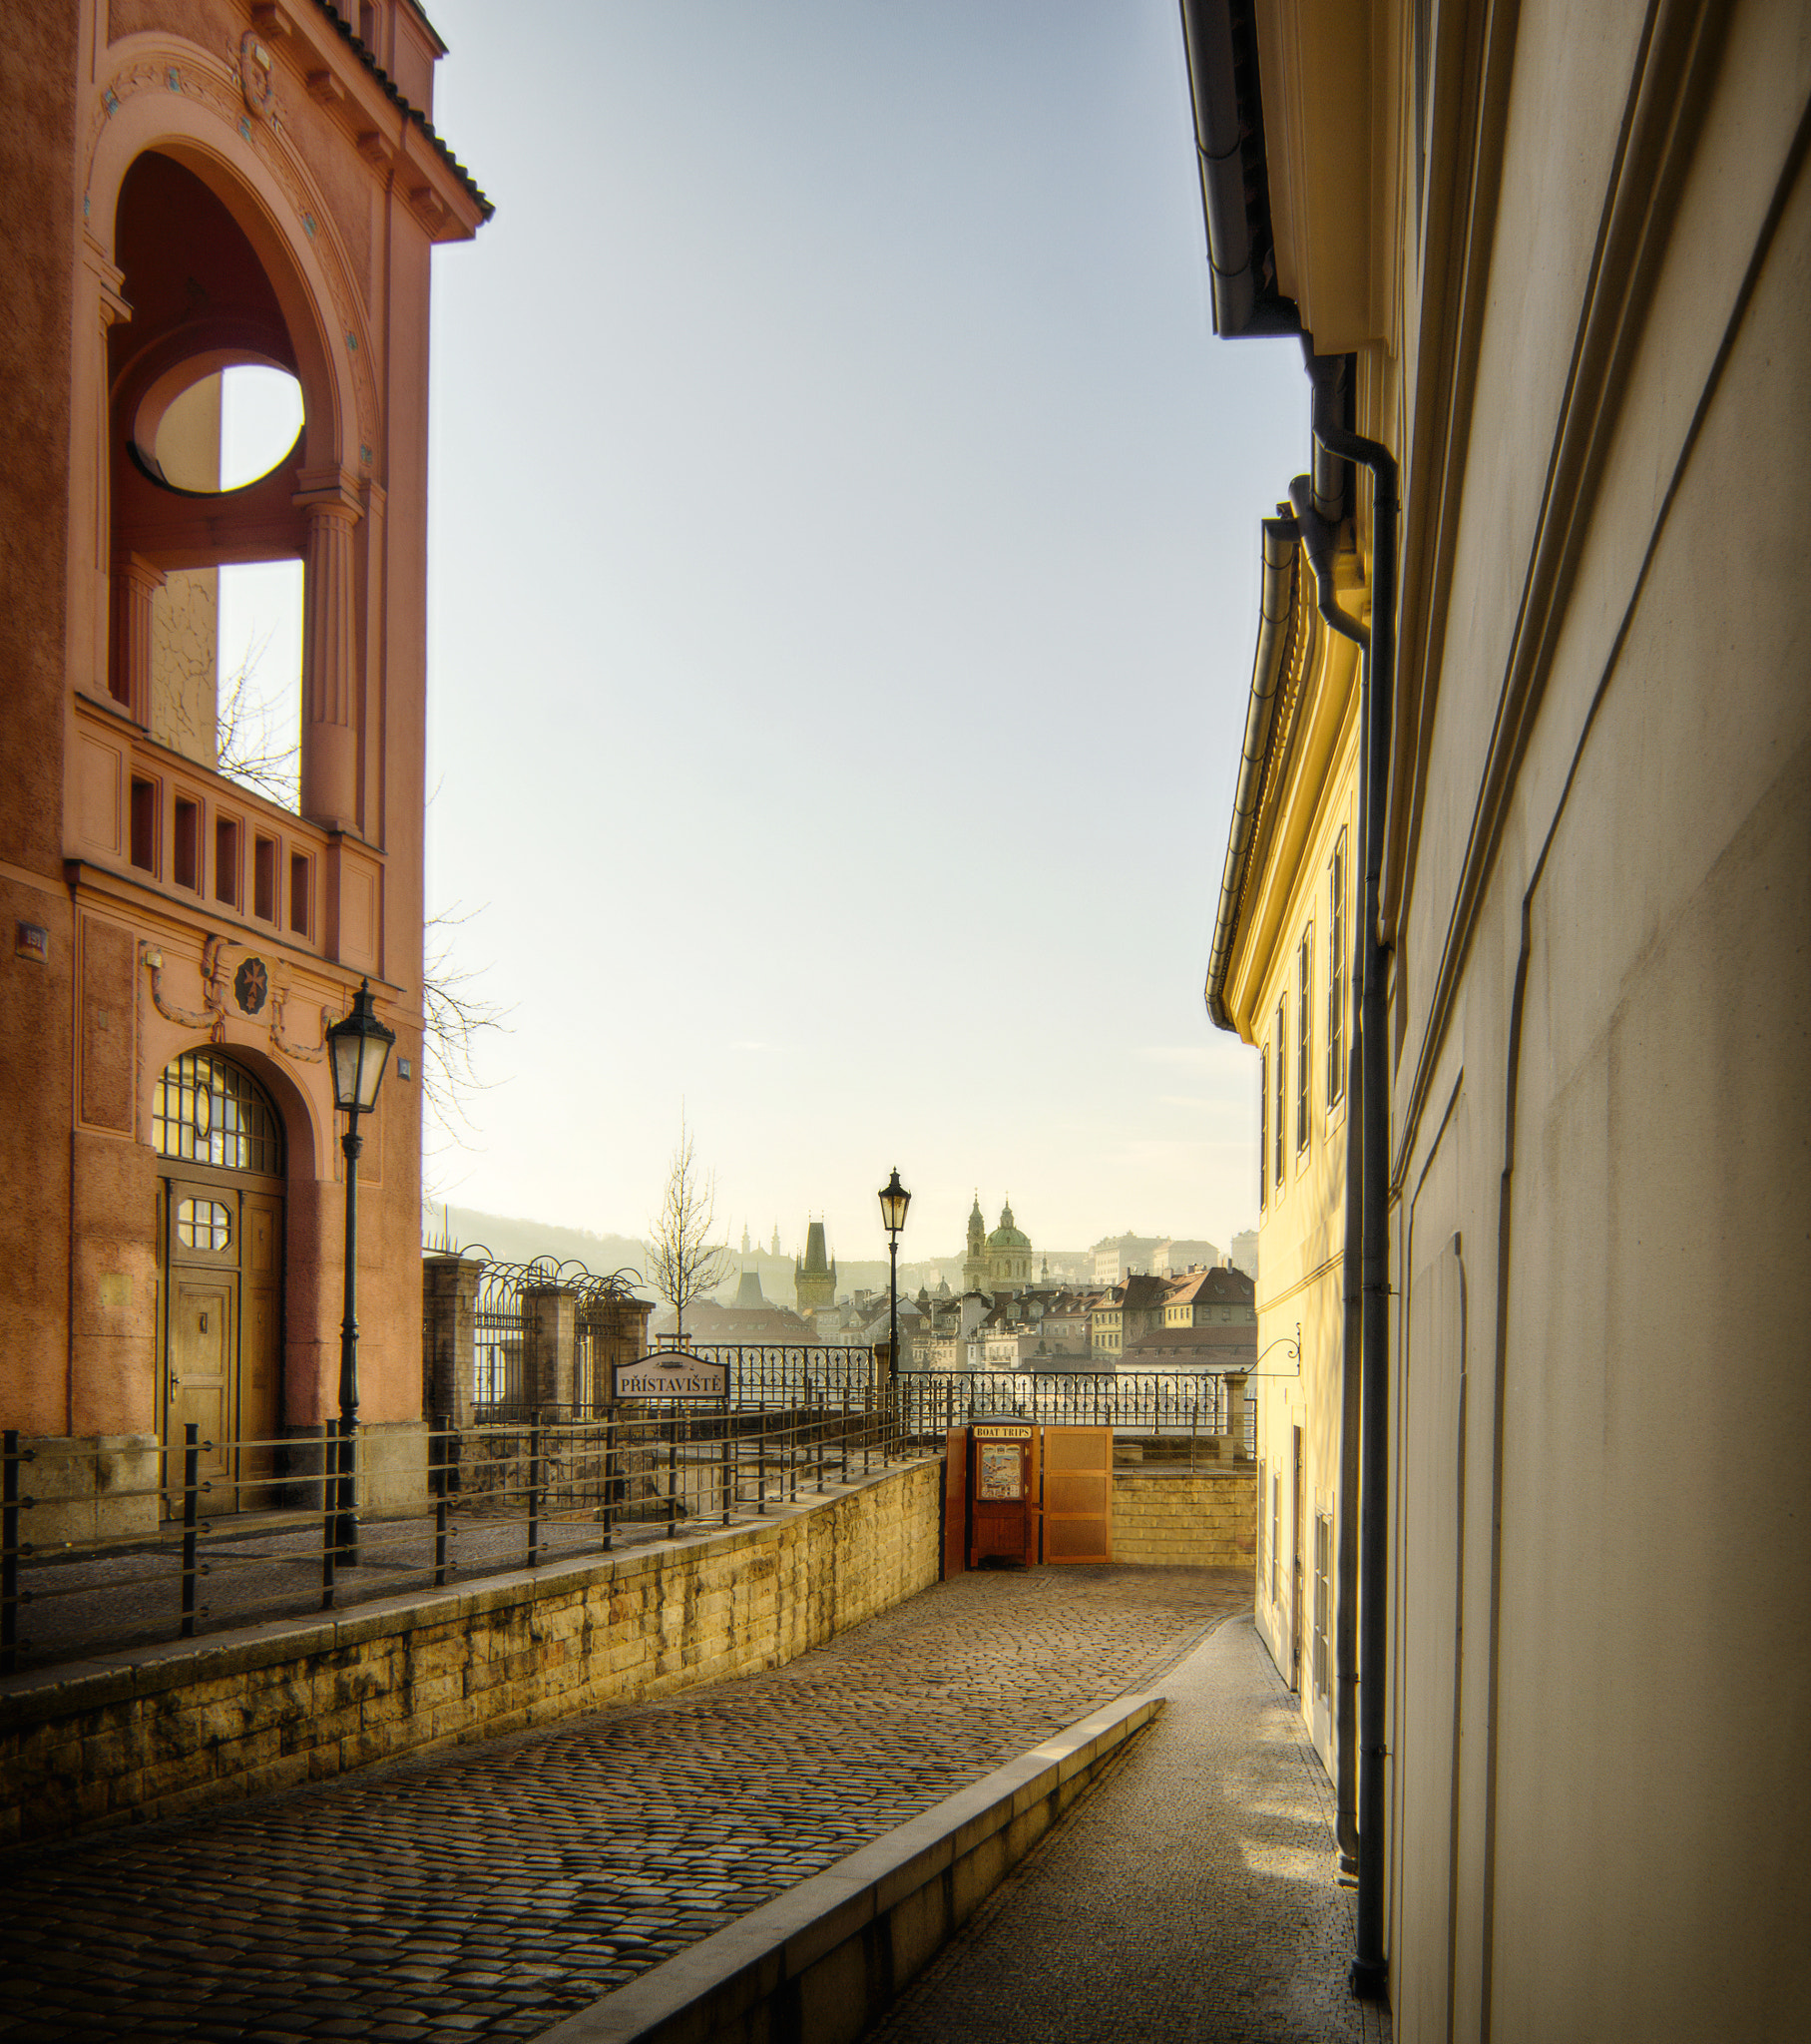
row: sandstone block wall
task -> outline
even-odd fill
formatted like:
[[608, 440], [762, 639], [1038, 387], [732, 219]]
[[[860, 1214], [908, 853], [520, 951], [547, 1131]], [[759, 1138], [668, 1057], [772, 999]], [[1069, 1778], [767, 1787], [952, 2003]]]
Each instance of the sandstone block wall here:
[[940, 1460], [893, 1469], [848, 1493], [752, 1528], [491, 1579], [476, 1588], [393, 1599], [316, 1622], [157, 1648], [50, 1680], [14, 1677], [0, 1693], [0, 1844], [130, 1820], [156, 1819], [238, 1797], [288, 1788], [383, 1760], [483, 1739], [782, 1663], [937, 1581], [941, 1548]]
[[1255, 1564], [1255, 1472], [1250, 1466], [1190, 1471], [1157, 1466], [1150, 1470], [1119, 1468], [1113, 1478], [1113, 1557], [1116, 1563], [1253, 1568]]

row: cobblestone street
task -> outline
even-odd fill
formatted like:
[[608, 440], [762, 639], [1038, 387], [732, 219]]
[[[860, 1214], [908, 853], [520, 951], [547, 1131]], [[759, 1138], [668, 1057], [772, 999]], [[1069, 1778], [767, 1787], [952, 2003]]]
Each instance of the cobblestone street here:
[[1249, 1603], [1248, 1570], [1091, 1568], [963, 1575], [779, 1670], [199, 1818], [16, 1855], [0, 1864], [0, 2036], [12, 2040], [340, 2038], [416, 2041], [529, 2036], [1130, 1689], [1152, 1685], [1214, 1622]]

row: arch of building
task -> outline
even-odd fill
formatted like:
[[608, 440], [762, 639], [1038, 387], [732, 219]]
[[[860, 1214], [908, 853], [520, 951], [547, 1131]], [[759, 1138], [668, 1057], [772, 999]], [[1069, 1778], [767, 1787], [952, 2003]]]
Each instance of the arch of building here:
[[[245, 119], [225, 65], [210, 94], [157, 89], [160, 77], [198, 73], [194, 47], [149, 36], [122, 43], [115, 108], [96, 139], [83, 193], [85, 240], [99, 294], [88, 374], [97, 381], [90, 446], [76, 449], [72, 520], [72, 575], [89, 586], [88, 686], [101, 682], [139, 725], [151, 724], [152, 602], [168, 574], [233, 562], [298, 558], [304, 565], [304, 625], [299, 804], [302, 815], [329, 828], [366, 829], [372, 820], [373, 705], [366, 694], [360, 612], [373, 579], [372, 538], [382, 494], [372, 470], [382, 435], [368, 342], [329, 210], [277, 130]], [[198, 499], [160, 484], [134, 455], [136, 437], [192, 371], [259, 361], [288, 370], [300, 386], [305, 423], [291, 457], [244, 489]], [[210, 276], [228, 285], [224, 293], [207, 292]]]

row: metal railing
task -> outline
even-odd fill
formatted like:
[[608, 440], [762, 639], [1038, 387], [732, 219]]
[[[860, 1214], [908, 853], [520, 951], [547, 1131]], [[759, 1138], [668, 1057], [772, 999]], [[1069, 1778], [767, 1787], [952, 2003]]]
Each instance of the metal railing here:
[[[986, 1419], [1023, 1419], [1041, 1424], [1107, 1426], [1129, 1434], [1214, 1436], [1227, 1433], [1227, 1378], [1203, 1372], [903, 1372], [898, 1381], [902, 1436], [911, 1441]], [[1255, 1450], [1255, 1404], [1248, 1396], [1236, 1429], [1245, 1453]]]
[[333, 1498], [339, 1432], [218, 1447], [189, 1424], [183, 1443], [143, 1450], [144, 1481], [121, 1484], [105, 1453], [61, 1442], [24, 1445], [15, 1431], [0, 1440], [0, 1675], [93, 1651], [196, 1636], [206, 1624], [234, 1627], [544, 1563], [748, 1521], [885, 1468], [906, 1451], [892, 1402], [874, 1388], [841, 1387], [775, 1406], [643, 1401], [600, 1418], [566, 1409], [464, 1428], [430, 1424], [415, 1497], [380, 1509], [364, 1501], [373, 1481], [398, 1479], [369, 1465], [363, 1431], [352, 1437], [361, 1519], [351, 1548]]

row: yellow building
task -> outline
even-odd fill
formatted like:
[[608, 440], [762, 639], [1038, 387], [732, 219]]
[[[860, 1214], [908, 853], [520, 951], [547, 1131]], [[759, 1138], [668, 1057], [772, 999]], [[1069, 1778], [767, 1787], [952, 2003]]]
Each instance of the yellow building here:
[[[1357, 834], [1359, 700], [1357, 648], [1322, 620], [1295, 520], [1280, 517], [1264, 523], [1262, 620], [1252, 682], [1239, 820], [1229, 851], [1206, 994], [1211, 1015], [1258, 1049], [1260, 1249], [1256, 1388], [1258, 1481], [1256, 1623], [1278, 1667], [1297, 1693], [1305, 1725], [1330, 1774], [1337, 1774], [1332, 1590], [1338, 1551], [1345, 1299], [1344, 1251], [1354, 845]], [[1291, 1351], [1300, 1328], [1299, 1372]]]
[[[1802, 1465], [1811, 1426], [1811, 1205], [1801, 1073], [1811, 980], [1811, 703], [1805, 656], [1811, 497], [1803, 487], [1811, 361], [1811, 11], [1802, 0], [1617, 0], [1592, 8], [1462, 0], [1182, 0], [1219, 333], [1298, 337], [1307, 359], [1315, 461], [1267, 532], [1250, 721], [1207, 986], [1213, 1018], [1243, 1036], [1262, 1075], [1260, 1624], [1338, 1781], [1342, 1843], [1358, 1857], [1356, 1988], [1389, 1997], [1397, 2039], [1658, 2040], [1811, 2034], [1800, 1879], [1802, 1727], [1811, 1716], [1811, 1530]], [[1334, 989], [1339, 914], [1352, 917], [1350, 984]], [[1334, 1027], [1359, 1038], [1340, 1102]]]

